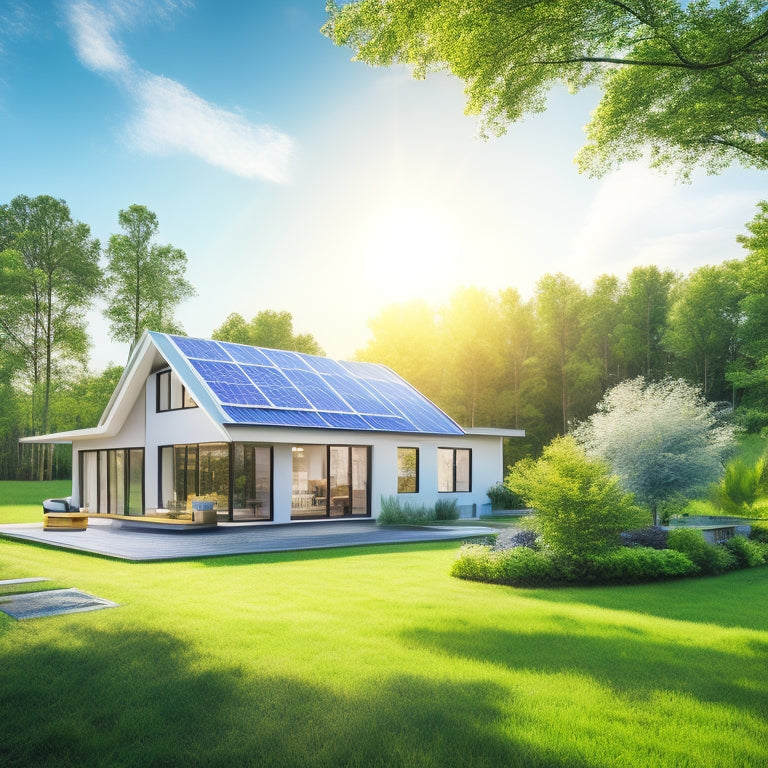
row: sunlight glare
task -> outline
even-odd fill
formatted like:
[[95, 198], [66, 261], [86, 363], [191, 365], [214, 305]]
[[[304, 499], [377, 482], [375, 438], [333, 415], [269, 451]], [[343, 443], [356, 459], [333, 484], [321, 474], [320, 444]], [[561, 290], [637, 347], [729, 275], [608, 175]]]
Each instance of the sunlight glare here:
[[432, 301], [444, 299], [458, 282], [458, 261], [455, 244], [448, 226], [425, 207], [414, 205], [402, 205], [385, 212], [372, 224], [365, 255], [366, 278], [377, 293], [388, 302], [420, 298]]

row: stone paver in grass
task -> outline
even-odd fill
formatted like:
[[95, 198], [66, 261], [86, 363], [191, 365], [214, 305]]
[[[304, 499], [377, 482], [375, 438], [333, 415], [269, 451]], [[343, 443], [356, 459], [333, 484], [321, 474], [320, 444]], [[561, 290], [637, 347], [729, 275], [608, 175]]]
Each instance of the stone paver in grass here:
[[14, 579], [0, 580], [0, 587], [9, 586], [20, 584], [34, 583], [46, 581], [50, 579], [43, 577], [29, 577], [25, 578], [20, 578]]
[[46, 617], [118, 607], [117, 603], [85, 593], [76, 588], [49, 590], [5, 596], [0, 598], [0, 611], [18, 620]]

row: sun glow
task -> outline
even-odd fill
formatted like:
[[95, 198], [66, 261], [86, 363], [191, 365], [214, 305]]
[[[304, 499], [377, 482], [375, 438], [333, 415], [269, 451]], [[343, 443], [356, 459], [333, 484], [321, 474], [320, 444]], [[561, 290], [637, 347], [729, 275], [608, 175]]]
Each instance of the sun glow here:
[[458, 262], [455, 243], [448, 226], [426, 208], [408, 205], [390, 209], [373, 222], [366, 250], [366, 278], [378, 294], [388, 301], [400, 301], [419, 297], [431, 300], [442, 298], [451, 291], [458, 277]]

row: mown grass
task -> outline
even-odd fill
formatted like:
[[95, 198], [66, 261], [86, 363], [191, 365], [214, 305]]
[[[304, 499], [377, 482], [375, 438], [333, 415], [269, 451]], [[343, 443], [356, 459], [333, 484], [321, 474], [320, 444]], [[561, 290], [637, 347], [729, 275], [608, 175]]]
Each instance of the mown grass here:
[[42, 522], [42, 501], [48, 498], [55, 498], [68, 497], [71, 493], [72, 485], [70, 480], [55, 480], [42, 482], [26, 481], [0, 481], [0, 524], [11, 523]]
[[452, 579], [447, 573], [459, 545], [444, 543], [133, 564], [0, 539], [0, 577], [49, 576], [53, 586], [73, 586], [120, 603], [119, 609], [19, 622], [0, 614], [0, 763], [4, 766], [389, 766], [755, 766], [764, 764], [768, 730], [768, 569], [639, 587], [547, 590], [520, 590]]

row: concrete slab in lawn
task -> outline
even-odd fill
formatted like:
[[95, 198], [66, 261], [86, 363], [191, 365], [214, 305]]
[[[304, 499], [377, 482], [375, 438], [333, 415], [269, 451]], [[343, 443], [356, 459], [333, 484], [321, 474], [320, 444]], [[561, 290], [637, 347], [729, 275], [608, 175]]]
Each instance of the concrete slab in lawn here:
[[0, 580], [0, 587], [31, 583], [35, 583], [44, 581], [48, 581], [49, 579], [42, 577], [28, 577], [26, 578], [21, 578], [4, 580]]
[[0, 597], [0, 610], [12, 617], [20, 620], [91, 611], [114, 607], [118, 607], [118, 604], [108, 600], [90, 595], [74, 588], [68, 589], [48, 590]]

